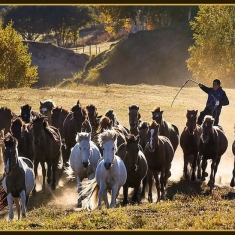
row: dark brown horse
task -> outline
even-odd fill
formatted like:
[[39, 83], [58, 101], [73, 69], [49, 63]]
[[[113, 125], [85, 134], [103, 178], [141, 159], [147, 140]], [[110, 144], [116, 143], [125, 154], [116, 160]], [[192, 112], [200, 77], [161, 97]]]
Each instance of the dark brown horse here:
[[11, 130], [11, 132], [18, 142], [18, 150], [19, 156], [22, 156], [27, 158], [31, 160], [32, 161], [34, 160], [33, 149], [32, 130], [30, 130], [30, 124], [25, 124], [23, 120], [19, 117], [12, 119]]
[[126, 182], [123, 186], [123, 193], [124, 197], [123, 201], [123, 205], [126, 205], [128, 202], [128, 189], [129, 187], [134, 188], [134, 193], [132, 199], [132, 203], [140, 202], [138, 199], [138, 193], [141, 183], [141, 182], [146, 175], [147, 173], [148, 168], [147, 161], [141, 148], [139, 144], [140, 138], [139, 136], [135, 136], [131, 134], [126, 136], [126, 142], [127, 140], [126, 149], [126, 154], [124, 162], [126, 167], [127, 173], [127, 178]]
[[4, 129], [4, 133], [6, 133], [10, 132], [11, 123], [11, 119], [15, 116], [16, 116], [9, 108], [5, 107], [1, 107], [0, 110], [0, 130]]
[[87, 105], [86, 108], [88, 113], [89, 119], [91, 125], [92, 131], [91, 135], [91, 139], [98, 147], [98, 136], [97, 132], [100, 120], [102, 116], [103, 115], [98, 115], [97, 107], [95, 105], [91, 104], [89, 105]]
[[90, 121], [89, 121], [87, 117], [83, 122], [81, 128], [81, 132], [83, 132], [92, 133], [92, 129]]
[[41, 114], [47, 117], [49, 125], [52, 125], [51, 116], [53, 108], [57, 108], [56, 107], [55, 103], [51, 100], [46, 100], [43, 102], [40, 101], [40, 107], [39, 109]]
[[63, 125], [64, 121], [69, 113], [70, 113], [69, 111], [61, 107], [57, 107], [59, 106], [56, 107], [52, 109], [51, 120], [52, 124], [51, 125], [57, 128], [58, 129], [59, 129], [61, 136], [62, 139], [63, 137]]
[[166, 136], [171, 142], [175, 152], [179, 144], [179, 131], [177, 127], [173, 124], [165, 121], [163, 118], [162, 113], [163, 115], [163, 110], [160, 110], [160, 107], [159, 107], [152, 111], [152, 120], [155, 120], [159, 125], [159, 135]]
[[[156, 182], [157, 194], [157, 202], [165, 199], [165, 188], [167, 184], [168, 179], [171, 175], [170, 171], [173, 158], [174, 154], [174, 150], [172, 145], [170, 141], [167, 137], [159, 135], [159, 130], [160, 126], [153, 120], [149, 128], [148, 133], [148, 140], [149, 140], [144, 152], [148, 165], [148, 170], [147, 177], [149, 186], [148, 201], [152, 203], [152, 176], [154, 176]], [[160, 183], [159, 180], [159, 173], [160, 175]], [[161, 196], [160, 194], [161, 191]]]
[[76, 143], [76, 136], [78, 132], [81, 132], [82, 128], [82, 123], [86, 120], [84, 119], [88, 119], [88, 114], [86, 108], [83, 108], [79, 100], [78, 100], [76, 105], [74, 105], [71, 109], [71, 113], [69, 113], [64, 121], [63, 126], [63, 136], [64, 140], [63, 140], [66, 147], [65, 148], [62, 155], [63, 155], [63, 164], [64, 166], [68, 166], [68, 163], [70, 155], [71, 149]]
[[201, 180], [205, 182], [205, 177], [209, 176], [208, 175], [206, 171], [207, 164], [207, 160], [210, 159], [212, 160], [211, 166], [211, 170], [210, 179], [208, 183], [209, 188], [211, 193], [214, 186], [216, 173], [217, 173], [217, 169], [220, 162], [222, 156], [225, 152], [226, 151], [228, 146], [228, 142], [227, 137], [226, 137], [224, 132], [218, 127], [217, 126], [213, 126], [214, 122], [214, 118], [212, 116], [206, 115], [204, 118], [202, 125], [202, 133], [199, 146], [199, 154], [202, 155], [202, 165], [201, 163], [202, 171], [202, 175]]
[[139, 106], [135, 105], [131, 105], [130, 107], [129, 105], [129, 118], [130, 132], [131, 134], [138, 135], [139, 133], [139, 126], [142, 121], [141, 119], [141, 115], [139, 111]]
[[24, 104], [26, 105], [21, 106], [20, 116], [22, 120], [26, 123], [28, 123], [32, 122], [32, 121], [34, 117], [39, 115], [40, 114], [32, 110], [32, 107], [28, 104]]
[[197, 122], [197, 118], [198, 110], [187, 110], [186, 119], [187, 117], [186, 126], [182, 132], [180, 138], [180, 145], [183, 151], [184, 157], [184, 167], [183, 172], [184, 178], [188, 179], [190, 177], [188, 173], [188, 165], [190, 164], [192, 172], [191, 176], [191, 180], [195, 182], [196, 176], [195, 177], [196, 168], [197, 166], [197, 178], [200, 179], [201, 177], [201, 160], [200, 162], [201, 156], [199, 156], [199, 147], [200, 137], [202, 133], [202, 128], [195, 122]]
[[[33, 138], [34, 161], [34, 165], [35, 179], [37, 176], [37, 170], [38, 164], [39, 162], [43, 162], [47, 163], [47, 183], [51, 185], [52, 189], [55, 189], [56, 177], [56, 172], [60, 157], [61, 153], [61, 139], [58, 129], [57, 131], [49, 125], [45, 116], [38, 116], [38, 117], [34, 119], [32, 124]], [[51, 171], [52, 173], [52, 182], [51, 179]], [[45, 179], [45, 175], [43, 175], [44, 181]]]
[[[100, 119], [100, 121], [99, 126], [97, 132], [98, 134], [102, 133], [106, 130], [115, 130], [117, 134], [117, 149], [118, 147], [117, 155], [123, 160], [124, 160], [126, 149], [126, 141], [125, 136], [121, 130], [117, 127], [113, 127], [112, 122], [112, 120], [105, 116]], [[100, 147], [99, 145], [98, 145], [101, 155], [103, 155], [103, 151]]]
[[108, 109], [110, 110], [107, 110], [104, 116], [108, 117], [111, 121], [112, 119], [112, 125], [113, 127], [117, 127], [125, 136], [131, 133], [130, 132], [125, 126], [121, 125], [117, 119], [117, 118], [116, 114], [115, 114], [113, 109]]

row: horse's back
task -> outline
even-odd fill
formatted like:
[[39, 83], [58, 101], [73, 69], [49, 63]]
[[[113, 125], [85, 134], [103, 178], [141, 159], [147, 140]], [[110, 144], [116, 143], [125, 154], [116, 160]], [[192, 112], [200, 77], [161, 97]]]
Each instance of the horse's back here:
[[228, 145], [228, 140], [223, 130], [222, 131], [219, 127], [215, 126], [214, 129], [216, 129], [217, 132], [219, 137], [219, 144], [218, 142], [219, 148], [219, 153], [220, 155], [224, 154], [227, 149]]
[[162, 142], [164, 146], [166, 159], [168, 162], [172, 162], [174, 155], [175, 152], [174, 149], [173, 145], [168, 137], [164, 136], [158, 136], [159, 140], [161, 140], [161, 142]]
[[173, 147], [174, 151], [175, 152], [178, 146], [180, 141], [179, 138], [179, 131], [177, 127], [173, 124], [168, 122], [165, 122], [165, 129], [166, 129], [164, 134], [170, 141]]

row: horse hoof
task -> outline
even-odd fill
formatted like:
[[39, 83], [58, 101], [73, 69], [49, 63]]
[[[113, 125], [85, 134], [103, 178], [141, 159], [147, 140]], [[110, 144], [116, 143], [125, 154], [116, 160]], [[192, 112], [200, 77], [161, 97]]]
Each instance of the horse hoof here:
[[51, 184], [51, 179], [47, 179], [47, 183], [50, 184]]
[[53, 185], [51, 185], [51, 189], [54, 190], [56, 189], [56, 187], [53, 183]]
[[208, 173], [206, 171], [204, 174], [205, 177], [208, 177]]
[[215, 187], [214, 186], [214, 182], [210, 180], [207, 185], [211, 188]]
[[189, 179], [189, 175], [187, 174], [185, 174], [184, 177], [185, 179]]
[[153, 202], [152, 197], [148, 197], [148, 200], [151, 204]]
[[26, 218], [26, 214], [22, 213], [22, 218]]
[[201, 178], [201, 181], [205, 181], [205, 177], [203, 175]]
[[230, 183], [230, 186], [233, 187], [234, 187], [235, 183], [234, 185], [234, 179], [232, 179]]
[[129, 203], [128, 202], [127, 200], [123, 200], [123, 204], [122, 202], [123, 206], [125, 206]]
[[195, 175], [192, 175], [191, 177], [191, 181], [195, 181], [196, 179]]

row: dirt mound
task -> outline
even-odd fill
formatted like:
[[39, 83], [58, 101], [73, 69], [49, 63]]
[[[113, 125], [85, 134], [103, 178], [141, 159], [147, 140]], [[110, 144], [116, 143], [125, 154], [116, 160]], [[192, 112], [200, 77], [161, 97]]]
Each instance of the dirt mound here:
[[[119, 42], [111, 49], [109, 51], [104, 62], [97, 60], [98, 58], [92, 59], [85, 67], [91, 69], [91, 68], [96, 69], [99, 76], [95, 81], [97, 83], [110, 83], [133, 84], [138, 84], [142, 83], [151, 84], [156, 84], [178, 86], [184, 81], [192, 76], [191, 72], [188, 71], [186, 61], [189, 57], [188, 50], [189, 46], [193, 44], [193, 33], [188, 23], [182, 23], [166, 28], [150, 31], [141, 31], [134, 34], [130, 34], [128, 38]], [[89, 82], [87, 69], [84, 70], [86, 71], [83, 75], [84, 82]], [[94, 83], [94, 79], [90, 80]]]
[[89, 59], [89, 55], [85, 54], [79, 54], [74, 52], [74, 51], [58, 47], [50, 43], [34, 42], [23, 42], [28, 45], [28, 52], [32, 53], [32, 66], [37, 65], [38, 67], [38, 73], [39, 81], [33, 85], [37, 87], [46, 86], [52, 86], [57, 84], [64, 79], [68, 78], [72, 78], [74, 74], [81, 72]]

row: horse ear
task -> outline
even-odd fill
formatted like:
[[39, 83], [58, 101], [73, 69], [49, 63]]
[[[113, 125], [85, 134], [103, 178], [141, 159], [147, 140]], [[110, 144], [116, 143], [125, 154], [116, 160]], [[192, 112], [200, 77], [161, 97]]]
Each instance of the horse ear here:
[[163, 110], [159, 112], [161, 113], [162, 115], [164, 111]]
[[29, 106], [29, 110], [33, 109], [31, 108], [33, 107]]
[[44, 104], [42, 103], [40, 99], [40, 105]]

